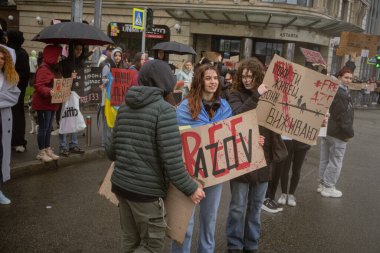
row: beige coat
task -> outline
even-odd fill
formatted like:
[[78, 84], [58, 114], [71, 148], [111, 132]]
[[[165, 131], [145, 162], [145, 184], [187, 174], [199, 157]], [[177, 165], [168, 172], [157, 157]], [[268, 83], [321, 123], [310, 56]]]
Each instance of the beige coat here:
[[0, 89], [0, 105], [1, 121], [1, 125], [2, 141], [1, 139], [3, 154], [1, 158], [1, 169], [3, 181], [4, 182], [10, 179], [10, 165], [11, 149], [12, 127], [12, 114], [11, 107], [17, 103], [20, 92], [16, 85], [10, 86], [5, 80], [2, 72], [0, 72], [0, 75], [2, 75], [2, 78], [0, 78], [3, 82]]

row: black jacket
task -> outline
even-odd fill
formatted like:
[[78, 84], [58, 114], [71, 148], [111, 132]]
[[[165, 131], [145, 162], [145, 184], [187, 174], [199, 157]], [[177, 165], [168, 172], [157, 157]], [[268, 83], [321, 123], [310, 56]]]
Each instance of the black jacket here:
[[[29, 81], [30, 74], [29, 57], [28, 53], [21, 47], [24, 42], [24, 40], [23, 33], [19, 31], [9, 31], [7, 32], [8, 40], [7, 45], [15, 50], [16, 56], [16, 61], [15, 68], [19, 76], [19, 82], [17, 86], [21, 90], [22, 94], [24, 94]], [[19, 101], [24, 99], [22, 95], [19, 97]]]
[[341, 87], [340, 86], [329, 109], [330, 113], [327, 130], [327, 135], [334, 137], [343, 141], [347, 141], [354, 136], [353, 122], [354, 118], [354, 110], [351, 98], [348, 92], [345, 88]]
[[[272, 132], [266, 128], [259, 126], [260, 135], [262, 135], [265, 137], [265, 141], [263, 149], [265, 158], [267, 163], [267, 166], [241, 176], [232, 180], [245, 183], [252, 183], [265, 182], [270, 181], [271, 177], [271, 173], [272, 149], [270, 141]], [[251, 92], [247, 90], [243, 90], [241, 91], [231, 91], [229, 98], [229, 103], [232, 109], [234, 115], [236, 115], [256, 108], [259, 100], [260, 95], [257, 91]]]

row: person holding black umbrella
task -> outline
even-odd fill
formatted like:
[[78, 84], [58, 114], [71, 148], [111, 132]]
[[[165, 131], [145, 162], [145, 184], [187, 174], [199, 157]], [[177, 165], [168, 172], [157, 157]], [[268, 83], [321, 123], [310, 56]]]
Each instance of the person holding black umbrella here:
[[[79, 70], [84, 68], [84, 63], [86, 59], [84, 52], [84, 45], [77, 43], [75, 44], [73, 43], [69, 45], [69, 54], [67, 58], [62, 61], [60, 65], [62, 72], [62, 76], [65, 78], [69, 78], [71, 77], [75, 79]], [[71, 142], [67, 144], [67, 134], [59, 134], [59, 141], [60, 155], [64, 156], [68, 156], [70, 153], [83, 154], [85, 151], [79, 147], [78, 142], [78, 136], [76, 132], [74, 132], [68, 135], [71, 135]], [[60, 117], [60, 115], [57, 115], [58, 120]]]

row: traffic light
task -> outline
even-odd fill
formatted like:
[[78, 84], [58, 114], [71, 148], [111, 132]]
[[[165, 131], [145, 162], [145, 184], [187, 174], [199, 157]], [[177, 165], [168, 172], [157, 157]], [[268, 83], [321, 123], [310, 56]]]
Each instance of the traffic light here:
[[375, 68], [380, 68], [380, 55], [376, 55], [375, 57], [376, 61], [375, 66], [377, 67]]
[[150, 32], [151, 30], [152, 32], [153, 26], [153, 10], [150, 8], [149, 7], [146, 11], [146, 31]]

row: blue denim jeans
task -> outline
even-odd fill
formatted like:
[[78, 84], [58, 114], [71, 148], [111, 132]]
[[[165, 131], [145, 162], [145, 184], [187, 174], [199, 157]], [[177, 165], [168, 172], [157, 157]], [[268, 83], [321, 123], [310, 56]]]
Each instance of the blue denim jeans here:
[[38, 146], [40, 150], [50, 147], [50, 141], [52, 124], [55, 112], [54, 111], [50, 111], [38, 110], [37, 112], [39, 128], [38, 126], [38, 134], [37, 136]]
[[264, 201], [268, 185], [268, 182], [256, 183], [257, 184], [240, 183], [232, 180], [230, 184], [231, 188], [231, 199], [230, 203], [226, 229], [227, 241], [227, 245], [228, 249], [247, 250], [257, 250], [260, 236], [261, 214], [261, 208]]
[[[215, 243], [214, 236], [218, 209], [220, 201], [222, 190], [222, 184], [218, 184], [204, 189], [206, 196], [207, 197], [200, 202], [200, 215], [198, 243], [197, 252], [200, 253], [214, 253]], [[183, 243], [182, 247], [178, 244], [174, 242], [172, 244], [172, 253], [190, 253], [191, 249], [191, 244], [194, 225], [194, 211], [190, 221], [186, 233], [185, 239]]]
[[344, 156], [346, 148], [347, 142], [345, 142], [336, 138], [329, 136], [327, 136], [321, 139], [320, 161], [319, 168], [319, 173], [320, 183], [327, 187], [335, 187], [340, 175], [341, 170]]
[[108, 136], [110, 136], [111, 132], [111, 128], [108, 127], [105, 115], [105, 106], [102, 106], [101, 109], [102, 126], [101, 141], [101, 146], [103, 147], [107, 141]]
[[[64, 150], [68, 150], [70, 149], [78, 146], [78, 137], [77, 133], [73, 133], [69, 134], [59, 134], [59, 145], [60, 151]], [[67, 141], [67, 137], [70, 136], [71, 136], [71, 140], [68, 146]]]

